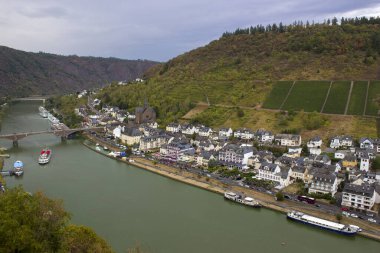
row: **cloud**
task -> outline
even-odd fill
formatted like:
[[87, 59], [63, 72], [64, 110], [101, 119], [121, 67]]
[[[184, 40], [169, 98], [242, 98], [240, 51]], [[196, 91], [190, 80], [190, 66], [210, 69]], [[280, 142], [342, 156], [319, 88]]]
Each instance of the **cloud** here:
[[61, 7], [57, 7], [51, 6], [53, 7], [47, 7], [37, 8], [31, 9], [33, 8], [25, 9], [21, 9], [19, 12], [20, 14], [30, 18], [60, 18], [68, 15], [67, 14], [67, 10]]
[[337, 0], [333, 1], [313, 0], [201, 0], [158, 0], [111, 0], [107, 1], [99, 0], [20, 0], [14, 1], [0, 0], [2, 11], [0, 15], [0, 28], [2, 32], [0, 39], [0, 44], [28, 51], [42, 51], [61, 54], [72, 54], [127, 58], [131, 59], [142, 58], [164, 61], [187, 51], [203, 45], [219, 37], [226, 31], [232, 31], [239, 27], [277, 22], [290, 23], [296, 20], [322, 21], [327, 18], [345, 16], [379, 15], [380, 5], [377, 0]]

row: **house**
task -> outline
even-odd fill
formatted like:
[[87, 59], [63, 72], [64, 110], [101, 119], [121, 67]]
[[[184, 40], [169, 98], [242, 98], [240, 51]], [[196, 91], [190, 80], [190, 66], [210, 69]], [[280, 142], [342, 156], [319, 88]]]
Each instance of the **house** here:
[[319, 136], [315, 136], [317, 137], [314, 137], [307, 142], [307, 146], [309, 149], [312, 148], [321, 148], [322, 144], [322, 140]]
[[322, 152], [321, 148], [309, 148], [309, 153], [312, 155], [320, 155]]
[[292, 173], [292, 169], [284, 167], [282, 169], [279, 165], [271, 163], [262, 163], [259, 169], [259, 172], [258, 177], [261, 179], [270, 181], [274, 182], [278, 184], [278, 188], [283, 188], [287, 186], [291, 183], [291, 181], [290, 177]]
[[326, 165], [331, 165], [331, 159], [326, 155], [319, 155], [314, 158], [314, 162]]
[[370, 163], [370, 159], [368, 155], [369, 154], [363, 154], [360, 158], [360, 169], [361, 171], [365, 171], [367, 172], [369, 171]]
[[360, 148], [365, 149], [373, 149], [374, 147], [374, 141], [370, 138], [360, 138], [359, 142]]
[[291, 176], [292, 178], [302, 180], [303, 182], [307, 182], [306, 181], [308, 170], [306, 166], [295, 166], [293, 167], [292, 168], [292, 174]]
[[350, 152], [346, 150], [337, 150], [334, 154], [334, 158], [337, 159], [344, 159], [345, 156], [350, 154]]
[[124, 127], [123, 127], [119, 125], [120, 126], [115, 127], [112, 131], [112, 135], [116, 138], [119, 139], [121, 138], [121, 134]]
[[211, 160], [216, 160], [216, 157], [211, 152], [203, 151], [197, 156], [196, 161], [197, 165], [201, 167], [208, 167], [210, 159]]
[[254, 137], [254, 132], [253, 134], [252, 130], [245, 128], [241, 128], [237, 130], [234, 133], [234, 137], [237, 138], [244, 140], [252, 140]]
[[292, 146], [292, 147], [296, 146], [300, 146], [301, 144], [301, 137], [300, 135], [286, 134], [277, 134], [274, 139], [274, 140], [277, 145], [286, 146]]
[[202, 127], [200, 128], [199, 128], [198, 132], [199, 136], [209, 137], [212, 133], [213, 132], [211, 128], [207, 127]]
[[205, 140], [200, 142], [198, 146], [198, 147], [200, 151], [202, 150], [207, 151], [211, 151], [215, 149], [215, 147], [212, 141], [208, 139]]
[[186, 142], [173, 140], [167, 144], [162, 145], [160, 148], [160, 154], [161, 160], [167, 161], [170, 162], [175, 162], [180, 161], [180, 157], [186, 152], [187, 152], [195, 153], [193, 146]]
[[374, 148], [377, 153], [380, 153], [380, 139], [375, 139], [374, 141], [373, 139]]
[[163, 145], [167, 143], [169, 139], [169, 137], [164, 135], [158, 135], [154, 136], [146, 136], [141, 138], [140, 140], [140, 144], [139, 149], [145, 152], [150, 150], [159, 148]]
[[181, 125], [177, 123], [170, 123], [170, 124], [166, 126], [166, 131], [168, 132], [175, 133], [179, 133], [180, 130], [181, 132]]
[[143, 135], [143, 134], [138, 128], [132, 127], [124, 127], [124, 128], [121, 133], [120, 138], [121, 142], [124, 144], [131, 146], [135, 144], [139, 144], [140, 140], [140, 139]]
[[178, 162], [181, 162], [190, 163], [194, 162], [196, 158], [195, 155], [195, 150], [193, 149], [189, 149], [191, 150], [188, 150], [182, 153], [178, 158]]
[[348, 208], [352, 210], [368, 212], [368, 211], [373, 211], [371, 210], [375, 203], [375, 188], [374, 186], [369, 184], [364, 183], [360, 185], [352, 184], [347, 184], [344, 186], [341, 205]]
[[274, 134], [273, 136], [272, 132], [264, 130], [265, 129], [258, 129], [255, 134], [256, 140], [262, 143], [272, 143], [274, 139]]
[[181, 132], [184, 134], [188, 135], [192, 135], [196, 133], [196, 127], [194, 125], [190, 124], [189, 124], [187, 125], [186, 125], [181, 128]]
[[352, 168], [356, 167], [358, 163], [357, 164], [357, 160], [356, 157], [352, 154], [348, 154], [350, 155], [346, 155], [342, 161], [342, 166], [346, 168]]
[[228, 144], [219, 151], [219, 155], [218, 157], [219, 161], [221, 164], [230, 168], [247, 169], [248, 167], [248, 158], [252, 156], [253, 155], [253, 151], [252, 147], [248, 147], [248, 146], [243, 147], [233, 144]]
[[342, 148], [340, 147], [348, 148], [353, 146], [353, 139], [349, 136], [336, 136], [332, 138], [330, 142], [330, 147], [333, 148]]
[[309, 188], [309, 193], [322, 194], [328, 194], [330, 193], [333, 197], [337, 191], [337, 187], [338, 183], [336, 175], [327, 171], [317, 171], [313, 176], [312, 180], [311, 185]]
[[232, 136], [233, 134], [233, 130], [230, 128], [221, 128], [218, 133], [219, 135], [219, 137], [223, 137], [228, 138]]

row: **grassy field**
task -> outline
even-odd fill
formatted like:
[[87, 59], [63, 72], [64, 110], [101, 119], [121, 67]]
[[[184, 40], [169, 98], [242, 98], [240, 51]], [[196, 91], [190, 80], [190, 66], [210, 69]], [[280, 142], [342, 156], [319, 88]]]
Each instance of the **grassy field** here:
[[323, 110], [323, 113], [340, 114], [344, 114], [345, 109], [348, 97], [351, 82], [349, 81], [335, 81], [337, 82], [333, 82], [330, 91], [327, 101]]
[[318, 112], [320, 111], [325, 99], [329, 86], [330, 82], [326, 81], [297, 81], [294, 86], [292, 91], [284, 105], [283, 109], [288, 110], [294, 110], [298, 111], [303, 110], [307, 112], [317, 111]]
[[352, 92], [349, 106], [347, 114], [352, 115], [362, 115], [364, 111], [365, 101], [367, 89], [367, 85], [368, 81], [355, 81], [354, 84]]
[[293, 83], [293, 81], [279, 81], [274, 84], [272, 89], [269, 95], [265, 101], [263, 105], [264, 108], [273, 109], [279, 109], [285, 98], [289, 90]]
[[378, 116], [379, 107], [380, 97], [380, 81], [371, 81], [370, 83], [368, 95], [367, 107], [366, 111], [366, 115], [371, 115]]
[[197, 116], [195, 115], [197, 115], [205, 110], [209, 107], [207, 104], [197, 104], [196, 106], [183, 116], [183, 119], [191, 119], [195, 117]]

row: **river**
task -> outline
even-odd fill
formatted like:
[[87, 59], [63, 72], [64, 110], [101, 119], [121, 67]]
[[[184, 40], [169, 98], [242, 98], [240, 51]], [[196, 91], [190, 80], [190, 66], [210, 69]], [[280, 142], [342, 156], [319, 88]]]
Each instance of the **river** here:
[[[163, 177], [144, 170], [102, 156], [83, 146], [79, 140], [69, 140], [65, 143], [53, 135], [36, 135], [20, 140], [18, 148], [12, 148], [12, 141], [1, 140], [0, 145], [10, 149], [11, 158], [5, 160], [5, 169], [10, 168], [15, 160], [22, 160], [26, 166], [23, 178], [6, 177], [7, 186], [12, 187], [20, 184], [29, 192], [44, 191], [49, 197], [62, 199], [66, 208], [72, 215], [73, 222], [91, 227], [101, 236], [107, 240], [116, 252], [125, 252], [130, 246], [139, 245], [148, 252], [181, 252], [185, 253], [196, 252], [277, 252], [288, 253], [355, 252], [379, 252], [380, 243], [361, 237], [347, 237], [293, 222], [287, 220], [284, 214], [265, 209], [252, 209], [223, 200], [222, 196]], [[49, 125], [47, 120], [40, 117], [38, 113], [38, 102], [22, 102], [11, 105], [3, 121], [1, 134], [22, 131], [48, 130]], [[47, 146], [53, 149], [52, 161], [46, 166], [37, 165], [37, 158], [40, 150]]]

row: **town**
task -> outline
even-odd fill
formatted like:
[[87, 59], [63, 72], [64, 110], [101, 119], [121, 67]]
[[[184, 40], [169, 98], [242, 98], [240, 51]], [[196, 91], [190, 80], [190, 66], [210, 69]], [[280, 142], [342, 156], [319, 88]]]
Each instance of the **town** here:
[[[82, 124], [87, 127], [104, 126], [105, 133], [102, 137], [110, 144], [117, 148], [130, 150], [133, 154], [150, 160], [218, 179], [226, 183], [237, 183], [242, 186], [272, 194], [279, 193], [289, 199], [315, 203], [315, 199], [321, 199], [326, 203], [341, 207], [343, 215], [364, 219], [374, 223], [378, 222], [376, 218], [380, 207], [380, 172], [373, 168], [377, 162], [376, 156], [380, 151], [380, 139], [373, 139], [365, 137], [355, 140], [349, 136], [333, 136], [326, 142], [317, 136], [308, 140], [302, 140], [302, 135], [288, 134], [277, 134], [263, 129], [253, 130], [245, 128], [235, 130], [228, 128], [213, 129], [202, 125], [173, 123], [169, 124], [163, 129], [158, 126], [154, 109], [145, 101], [144, 106], [135, 108], [135, 114], [131, 114], [116, 107], [105, 105], [99, 108], [102, 103], [99, 99], [93, 99], [89, 96], [87, 105], [75, 109], [75, 113], [83, 118]], [[85, 90], [79, 96], [87, 95]]]

